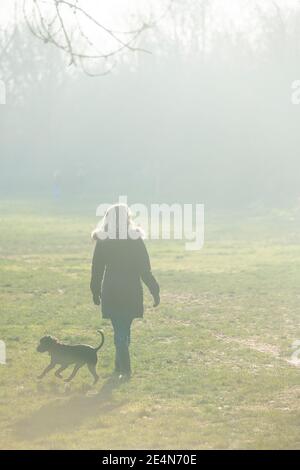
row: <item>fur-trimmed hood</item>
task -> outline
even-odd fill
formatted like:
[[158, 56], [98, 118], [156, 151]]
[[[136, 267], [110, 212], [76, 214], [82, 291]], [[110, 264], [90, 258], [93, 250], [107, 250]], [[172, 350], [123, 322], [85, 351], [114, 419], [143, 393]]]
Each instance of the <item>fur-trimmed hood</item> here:
[[[139, 239], [143, 239], [145, 238], [145, 234], [142, 228], [141, 228], [137, 226], [129, 226], [128, 229], [128, 238], [134, 240]], [[94, 240], [104, 240], [108, 238], [110, 238], [108, 228], [99, 227], [94, 230], [91, 234], [91, 238]], [[119, 239], [119, 237], [117, 233], [116, 237], [112, 237], [112, 239]], [[121, 236], [120, 239], [122, 239]]]

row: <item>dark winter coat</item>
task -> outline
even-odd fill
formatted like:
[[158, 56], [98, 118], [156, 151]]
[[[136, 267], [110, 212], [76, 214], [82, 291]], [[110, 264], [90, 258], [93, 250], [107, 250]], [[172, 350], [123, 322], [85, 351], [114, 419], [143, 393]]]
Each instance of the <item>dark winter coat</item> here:
[[159, 294], [159, 286], [152, 273], [149, 257], [146, 247], [142, 238], [134, 239], [107, 239], [103, 240], [97, 240], [92, 263], [92, 274], [90, 287], [94, 296], [101, 296], [102, 318], [111, 318], [114, 316], [125, 315], [130, 318], [137, 318], [143, 316], [143, 290], [141, 280], [145, 283], [153, 297], [156, 298]]

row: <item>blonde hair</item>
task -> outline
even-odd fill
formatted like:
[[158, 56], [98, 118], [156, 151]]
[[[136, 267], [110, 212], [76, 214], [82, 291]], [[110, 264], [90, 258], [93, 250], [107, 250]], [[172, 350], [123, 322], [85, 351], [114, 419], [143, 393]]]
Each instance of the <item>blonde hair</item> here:
[[129, 235], [132, 238], [140, 238], [144, 236], [143, 230], [135, 224], [132, 218], [132, 214], [129, 207], [125, 204], [114, 204], [106, 210], [106, 212], [102, 220], [94, 231], [92, 232], [91, 237], [95, 240], [105, 238], [128, 238]]

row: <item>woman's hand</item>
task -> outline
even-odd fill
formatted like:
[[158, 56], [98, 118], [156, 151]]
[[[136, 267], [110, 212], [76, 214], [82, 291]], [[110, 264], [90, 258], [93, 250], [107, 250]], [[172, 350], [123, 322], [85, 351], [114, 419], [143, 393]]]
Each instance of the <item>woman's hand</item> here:
[[153, 307], [157, 307], [160, 303], [160, 296], [158, 293], [155, 297], [154, 295], [154, 300]]
[[93, 301], [95, 305], [99, 306], [100, 304], [100, 297], [99, 295], [95, 295], [94, 293], [93, 297]]

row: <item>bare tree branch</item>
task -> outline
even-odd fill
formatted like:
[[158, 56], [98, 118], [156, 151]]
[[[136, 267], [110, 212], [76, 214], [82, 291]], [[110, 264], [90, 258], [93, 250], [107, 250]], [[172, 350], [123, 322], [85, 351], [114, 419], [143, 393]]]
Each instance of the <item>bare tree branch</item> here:
[[[138, 45], [139, 38], [147, 29], [152, 28], [168, 13], [174, 0], [168, 0], [168, 5], [161, 15], [152, 21], [142, 21], [135, 27], [126, 31], [115, 30], [108, 27], [88, 12], [87, 8], [80, 5], [78, 0], [23, 0], [23, 15], [29, 29], [34, 36], [46, 43], [50, 43], [64, 52], [69, 60], [69, 65], [73, 64], [81, 67], [83, 71], [89, 75], [100, 75], [109, 73], [114, 66], [113, 60], [117, 58], [123, 51], [151, 53], [143, 48]], [[109, 43], [108, 50], [101, 51], [95, 43], [96, 41], [91, 39], [90, 28], [95, 33], [101, 34], [101, 41], [103, 49]], [[88, 72], [89, 67], [96, 64], [102, 69], [100, 73]], [[85, 27], [81, 24], [85, 21]]]

